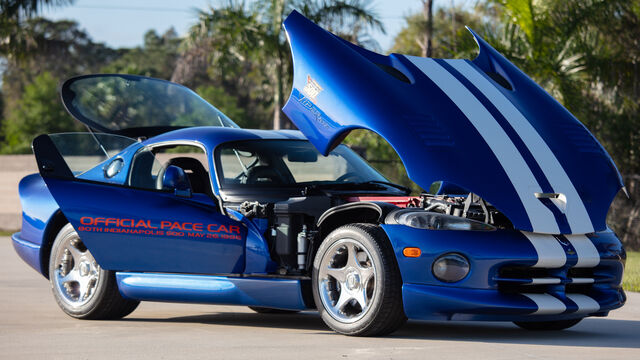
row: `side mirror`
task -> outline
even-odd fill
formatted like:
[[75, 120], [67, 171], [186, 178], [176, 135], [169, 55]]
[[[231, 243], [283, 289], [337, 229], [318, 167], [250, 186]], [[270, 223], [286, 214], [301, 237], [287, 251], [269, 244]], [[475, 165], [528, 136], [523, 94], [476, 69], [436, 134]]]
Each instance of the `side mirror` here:
[[191, 185], [187, 176], [183, 169], [177, 166], [169, 165], [165, 170], [162, 180], [162, 185], [163, 189], [173, 189], [176, 196], [185, 197], [191, 197], [192, 193]]

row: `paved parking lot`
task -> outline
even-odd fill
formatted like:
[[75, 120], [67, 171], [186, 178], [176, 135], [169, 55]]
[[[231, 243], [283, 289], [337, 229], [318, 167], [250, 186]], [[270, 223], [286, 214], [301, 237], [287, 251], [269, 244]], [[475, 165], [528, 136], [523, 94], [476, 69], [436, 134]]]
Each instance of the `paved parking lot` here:
[[144, 303], [127, 318], [117, 321], [84, 321], [72, 319], [59, 310], [50, 292], [49, 283], [18, 258], [7, 237], [0, 237], [0, 359], [42, 358], [51, 359], [185, 359], [275, 359], [456, 359], [465, 356], [471, 359], [640, 359], [640, 293], [629, 294], [628, 304], [607, 318], [588, 319], [568, 331], [545, 333], [523, 331], [509, 323], [457, 323], [411, 322], [392, 335], [384, 338], [356, 338], [337, 335], [327, 329], [314, 312], [291, 315], [260, 315], [242, 307], [182, 304]]

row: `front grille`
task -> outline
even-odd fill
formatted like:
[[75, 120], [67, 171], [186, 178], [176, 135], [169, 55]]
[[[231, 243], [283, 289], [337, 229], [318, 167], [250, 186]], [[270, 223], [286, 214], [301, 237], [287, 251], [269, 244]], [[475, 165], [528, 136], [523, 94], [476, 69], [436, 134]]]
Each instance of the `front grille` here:
[[528, 267], [524, 266], [505, 266], [500, 268], [494, 280], [500, 291], [511, 293], [544, 293], [553, 292], [586, 294], [590, 291], [594, 284], [610, 281], [610, 278], [595, 276], [593, 268], [563, 268], [557, 269]]

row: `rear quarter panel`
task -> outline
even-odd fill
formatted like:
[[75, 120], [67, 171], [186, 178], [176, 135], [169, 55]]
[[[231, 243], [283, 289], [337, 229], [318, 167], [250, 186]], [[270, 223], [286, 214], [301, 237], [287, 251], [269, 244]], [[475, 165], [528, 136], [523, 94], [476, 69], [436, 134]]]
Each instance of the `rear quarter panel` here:
[[19, 192], [22, 209], [22, 229], [14, 238], [18, 238], [24, 246], [29, 247], [34, 254], [26, 259], [19, 251], [19, 253], [27, 263], [40, 273], [46, 276], [46, 269], [42, 269], [42, 256], [48, 256], [45, 254], [48, 247], [48, 235], [51, 230], [52, 222], [59, 210], [59, 206], [50, 193], [40, 174], [32, 174], [23, 178], [19, 184]]

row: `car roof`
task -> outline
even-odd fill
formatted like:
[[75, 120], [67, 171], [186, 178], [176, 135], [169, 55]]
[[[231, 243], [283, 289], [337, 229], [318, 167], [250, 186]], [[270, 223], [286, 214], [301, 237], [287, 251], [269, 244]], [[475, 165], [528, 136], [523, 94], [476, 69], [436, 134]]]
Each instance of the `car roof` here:
[[203, 126], [199, 127], [192, 127], [171, 131], [148, 139], [143, 142], [143, 145], [149, 146], [160, 143], [173, 142], [196, 142], [201, 144], [209, 150], [213, 150], [220, 144], [233, 141], [250, 140], [307, 140], [301, 132], [296, 130], [269, 130], [249, 129], [209, 126]]

